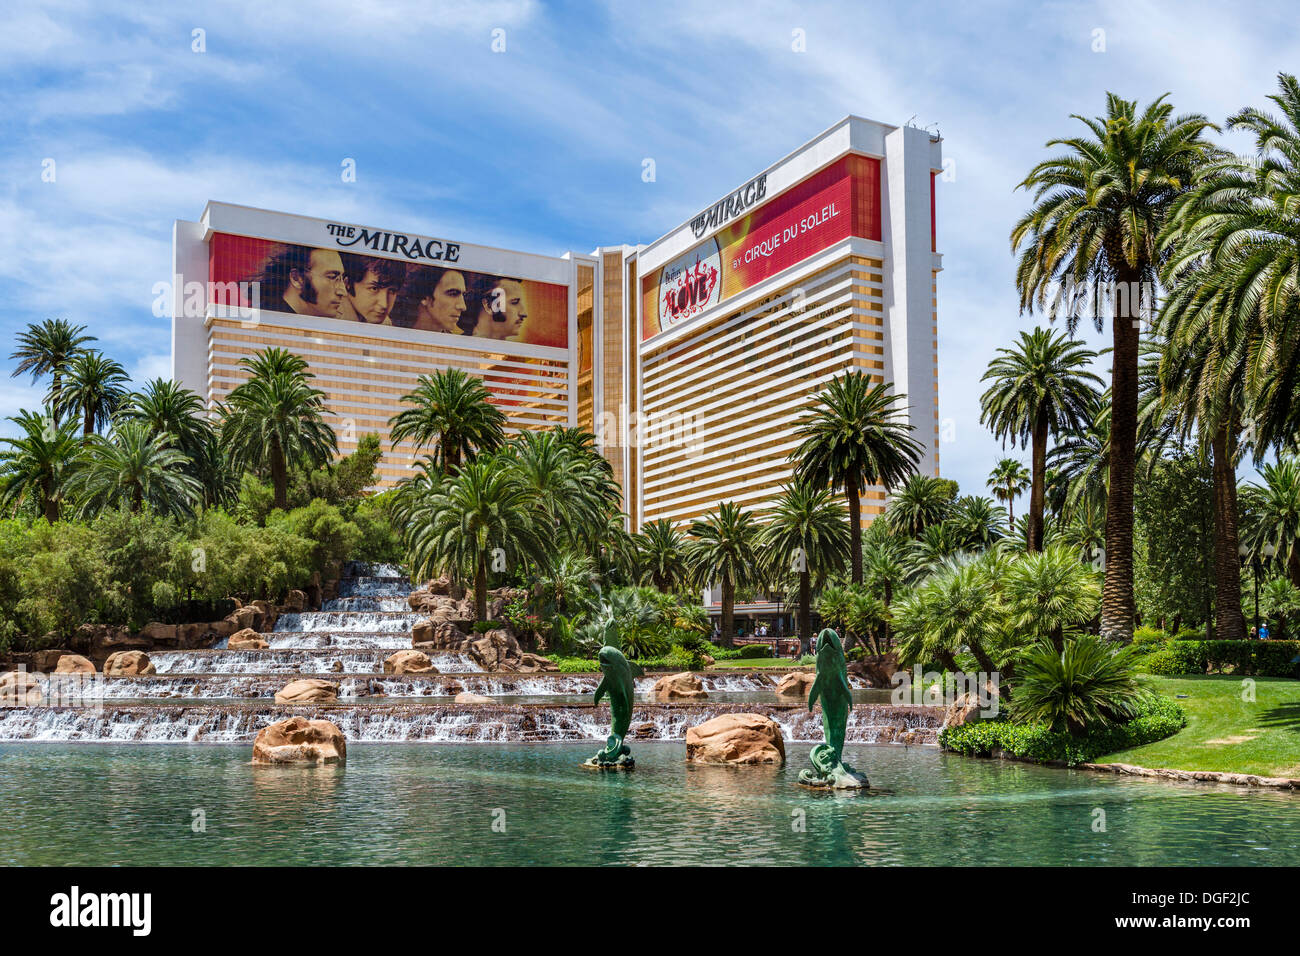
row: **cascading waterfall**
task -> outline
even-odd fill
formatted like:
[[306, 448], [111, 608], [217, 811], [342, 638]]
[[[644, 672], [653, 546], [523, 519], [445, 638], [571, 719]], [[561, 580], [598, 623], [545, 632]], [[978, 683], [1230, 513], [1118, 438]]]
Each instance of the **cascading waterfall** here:
[[[572, 702], [594, 692], [599, 675], [484, 673], [470, 657], [452, 652], [430, 655], [437, 674], [383, 675], [383, 660], [395, 650], [411, 647], [411, 627], [419, 618], [406, 603], [412, 587], [396, 566], [349, 563], [337, 596], [320, 610], [280, 614], [265, 650], [207, 649], [151, 653], [157, 675], [91, 680], [81, 700], [62, 699], [49, 706], [0, 709], [0, 740], [184, 742], [249, 742], [263, 726], [296, 713], [329, 718], [352, 740], [457, 742], [575, 740], [603, 740], [609, 725], [608, 707]], [[699, 674], [709, 698], [701, 701], [656, 703], [651, 696], [658, 674], [638, 678], [632, 735], [640, 739], [681, 739], [687, 727], [724, 713], [765, 713], [779, 724], [787, 741], [820, 739], [820, 719], [801, 702], [772, 698], [735, 703], [739, 695], [769, 695], [784, 674], [759, 671]], [[864, 703], [854, 707], [848, 729], [849, 739], [858, 742], [934, 743], [942, 712], [934, 708], [894, 707]], [[277, 706], [272, 698], [289, 680], [316, 676], [339, 684], [339, 701], [304, 707]], [[450, 699], [462, 691], [497, 699], [491, 704], [455, 705]], [[54, 688], [50, 678], [39, 678], [47, 697]]]

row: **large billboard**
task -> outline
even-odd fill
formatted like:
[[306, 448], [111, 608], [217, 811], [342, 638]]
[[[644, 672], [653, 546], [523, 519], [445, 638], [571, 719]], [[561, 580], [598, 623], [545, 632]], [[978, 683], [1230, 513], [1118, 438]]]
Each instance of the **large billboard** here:
[[564, 348], [568, 342], [568, 286], [503, 275], [487, 274], [461, 269], [451, 256], [433, 266], [393, 258], [219, 233], [213, 235], [209, 249], [210, 284], [214, 297], [225, 296], [221, 304], [233, 305], [237, 295], [239, 307], [336, 319], [356, 323], [395, 326], [445, 334]]
[[791, 266], [851, 236], [879, 240], [881, 235], [879, 159], [850, 155], [806, 179], [744, 216], [740, 216], [672, 261], [646, 275], [642, 281], [642, 341], [687, 320]]

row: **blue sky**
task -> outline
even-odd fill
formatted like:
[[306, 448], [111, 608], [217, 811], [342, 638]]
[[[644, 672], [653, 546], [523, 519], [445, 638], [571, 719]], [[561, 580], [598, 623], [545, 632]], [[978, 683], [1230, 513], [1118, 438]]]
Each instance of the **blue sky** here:
[[[9, 6], [0, 16], [0, 312], [5, 370], [15, 333], [28, 323], [59, 315], [85, 325], [138, 381], [170, 373], [170, 324], [152, 313], [153, 286], [169, 278], [171, 221], [197, 218], [208, 198], [546, 253], [651, 240], [850, 112], [889, 123], [938, 124], [954, 173], [938, 195], [941, 416], [952, 420], [952, 440], [940, 447], [943, 473], [978, 491], [1002, 448], [978, 425], [979, 378], [993, 353], [1034, 322], [1017, 314], [1008, 232], [1028, 201], [1014, 186], [1045, 153], [1044, 141], [1076, 131], [1070, 113], [1100, 113], [1107, 89], [1144, 102], [1167, 91], [1178, 112], [1201, 111], [1217, 122], [1246, 104], [1264, 105], [1279, 70], [1300, 71], [1300, 38], [1287, 5], [1114, 2], [1024, 4], [771, 3], [455, 3], [413, 0], [382, 4], [321, 0], [304, 13], [291, 4], [218, 0], [145, 11], [132, 4], [56, 2]], [[42, 388], [0, 375], [0, 417], [39, 404]], [[645, 158], [655, 159], [656, 181], [641, 181]], [[341, 163], [356, 163], [356, 182], [343, 182]], [[505, 52], [491, 50], [495, 30], [504, 31]], [[792, 49], [795, 30], [803, 30], [806, 50]], [[204, 52], [194, 52], [194, 30], [203, 30]], [[54, 182], [42, 180], [53, 159]]]

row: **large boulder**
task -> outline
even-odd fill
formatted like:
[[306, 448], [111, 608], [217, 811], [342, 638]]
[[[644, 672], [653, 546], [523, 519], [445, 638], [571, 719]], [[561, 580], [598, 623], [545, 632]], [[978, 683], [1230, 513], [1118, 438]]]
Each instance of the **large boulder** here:
[[690, 672], [682, 672], [660, 678], [653, 687], [653, 697], [657, 701], [703, 699], [708, 696], [699, 678]]
[[250, 628], [243, 628], [230, 636], [227, 646], [229, 650], [255, 650], [266, 649], [270, 646], [260, 633]]
[[547, 658], [531, 653], [523, 653], [517, 669], [517, 673], [528, 674], [546, 672], [558, 672], [559, 667]]
[[176, 642], [178, 638], [177, 626], [164, 624], [159, 622], [151, 622], [141, 630], [140, 636], [156, 643], [164, 643], [171, 644]]
[[417, 622], [412, 629], [412, 645], [427, 645], [437, 650], [458, 650], [467, 639], [467, 635], [450, 622], [436, 622], [427, 618]]
[[810, 692], [815, 679], [815, 674], [807, 672], [789, 672], [780, 680], [775, 689], [775, 693], [780, 696], [793, 697], [806, 700]]
[[[946, 709], [940, 730], [978, 722], [984, 718], [982, 712], [986, 706], [980, 699], [978, 694], [967, 691], [959, 695]], [[987, 703], [990, 712], [994, 712], [998, 705], [998, 691], [991, 683], [985, 686], [988, 692]]]
[[249, 604], [238, 608], [225, 618], [238, 631], [250, 629], [256, 630], [255, 625], [258, 619], [258, 609]]
[[43, 694], [38, 681], [32, 674], [25, 671], [10, 671], [0, 675], [0, 707], [22, 707], [39, 705], [43, 699]]
[[92, 661], [81, 655], [70, 653], [64, 653], [59, 658], [54, 673], [59, 674], [96, 674], [96, 669]]
[[688, 762], [728, 764], [782, 764], [785, 759], [785, 749], [780, 727], [768, 717], [756, 714], [724, 714], [686, 730], [686, 757]]
[[134, 650], [114, 653], [105, 662], [103, 668], [103, 674], [107, 677], [146, 676], [155, 674], [156, 670], [148, 655], [141, 651]]
[[859, 661], [851, 663], [847, 669], [850, 674], [862, 678], [871, 688], [890, 688], [892, 684], [892, 679], [898, 668], [898, 659], [896, 654], [892, 652], [888, 654], [868, 656]]
[[466, 691], [461, 691], [455, 695], [454, 702], [457, 704], [478, 704], [493, 703], [493, 698]]
[[422, 652], [412, 649], [400, 650], [386, 658], [383, 663], [383, 673], [396, 675], [409, 674], [436, 674], [437, 670], [432, 664], [429, 656]]
[[479, 637], [469, 641], [466, 650], [470, 657], [486, 671], [516, 670], [522, 658], [522, 651], [513, 634], [508, 629], [495, 629], [486, 632]]
[[275, 694], [275, 703], [294, 705], [336, 701], [339, 693], [339, 685], [331, 681], [315, 678], [300, 678], [292, 681]]
[[283, 608], [286, 612], [303, 612], [307, 603], [307, 595], [303, 590], [293, 589], [287, 592]]
[[344, 736], [337, 726], [330, 721], [321, 719], [310, 720], [300, 715], [271, 724], [258, 732], [253, 749], [253, 762], [270, 764], [309, 763], [320, 764], [341, 763], [346, 761], [346, 744]]

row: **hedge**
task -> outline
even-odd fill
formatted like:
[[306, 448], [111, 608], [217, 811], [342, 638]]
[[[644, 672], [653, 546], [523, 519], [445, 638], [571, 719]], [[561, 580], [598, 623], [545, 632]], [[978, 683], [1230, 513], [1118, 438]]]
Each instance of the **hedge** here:
[[1286, 677], [1300, 677], [1300, 663], [1295, 662], [1300, 653], [1300, 641], [1218, 640], [1198, 640], [1194, 641], [1171, 641], [1164, 650], [1151, 655], [1146, 662], [1149, 673], [1167, 676], [1224, 672], [1230, 667], [1234, 674], [1245, 676]]
[[1069, 766], [1090, 762], [1103, 755], [1161, 740], [1176, 733], [1186, 725], [1186, 714], [1174, 701], [1164, 697], [1156, 697], [1139, 707], [1137, 715], [1125, 723], [1091, 729], [1078, 738], [1064, 731], [1052, 731], [1042, 724], [1015, 724], [1004, 715], [992, 720], [946, 729], [939, 734], [939, 744], [943, 749], [969, 756], [990, 756], [998, 750], [1020, 758], [1040, 762], [1064, 763]]

